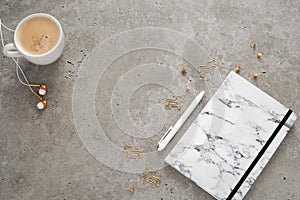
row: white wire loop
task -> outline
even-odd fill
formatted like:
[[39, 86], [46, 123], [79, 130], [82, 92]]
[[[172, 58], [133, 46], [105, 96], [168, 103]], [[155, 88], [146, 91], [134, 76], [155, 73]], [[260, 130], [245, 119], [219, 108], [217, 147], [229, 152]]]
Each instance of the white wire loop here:
[[[28, 86], [29, 82], [24, 72], [18, 62], [18, 58], [11, 57], [13, 58], [11, 59], [15, 62], [16, 66], [16, 71], [17, 77], [20, 83], [24, 85], [25, 86], [29, 87], [30, 91], [34, 93], [34, 92], [31, 86]], [[4, 39], [2, 29], [2, 27], [9, 31], [14, 32], [14, 30], [6, 26], [2, 23], [1, 18], [0, 21], [0, 30], [1, 42], [4, 49], [5, 44], [4, 43]], [[19, 71], [20, 71], [25, 81], [25, 82], [21, 80], [21, 79], [19, 75]]]

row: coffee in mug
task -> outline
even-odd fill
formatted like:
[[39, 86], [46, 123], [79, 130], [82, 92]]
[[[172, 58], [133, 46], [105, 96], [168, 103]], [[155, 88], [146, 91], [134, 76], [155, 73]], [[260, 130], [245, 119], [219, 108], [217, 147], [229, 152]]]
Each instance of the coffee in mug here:
[[61, 56], [64, 46], [64, 34], [61, 26], [58, 20], [52, 16], [48, 14], [44, 13], [37, 13], [26, 17], [18, 24], [14, 34], [14, 43], [11, 43], [4, 46], [3, 52], [5, 56], [12, 57], [25, 57], [29, 61], [35, 64], [42, 65], [46, 65], [51, 63], [57, 60]]
[[59, 39], [59, 35], [60, 35], [58, 26], [51, 20], [49, 18], [37, 17], [29, 20], [23, 23], [20, 27], [17, 36], [19, 42], [21, 47], [23, 48], [23, 50], [31, 54], [38, 55], [44, 54], [54, 48], [54, 47], [57, 43]]

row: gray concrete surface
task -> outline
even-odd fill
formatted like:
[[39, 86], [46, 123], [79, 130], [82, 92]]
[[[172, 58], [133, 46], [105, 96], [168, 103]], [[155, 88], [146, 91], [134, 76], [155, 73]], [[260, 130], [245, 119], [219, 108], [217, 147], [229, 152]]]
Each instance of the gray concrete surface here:
[[[242, 69], [240, 74], [300, 115], [299, 87], [300, 79], [300, 33], [300, 4], [298, 0], [286, 1], [201, 1], [193, 0], [183, 1], [117, 1], [113, 0], [103, 1], [85, 1], [0, 0], [0, 17], [7, 26], [14, 28], [23, 17], [36, 12], [45, 12], [53, 15], [60, 20], [66, 35], [66, 45], [62, 57], [56, 62], [48, 66], [36, 66], [21, 58], [20, 63], [31, 82], [44, 83], [50, 88], [47, 95], [48, 107], [43, 112], [36, 110], [37, 99], [17, 81], [13, 60], [4, 57], [1, 50], [0, 78], [0, 199], [158, 199], [213, 199], [208, 194], [170, 167], [156, 171], [162, 182], [159, 188], [143, 185], [140, 173], [127, 173], [121, 170], [116, 170], [100, 162], [89, 153], [81, 141], [73, 120], [72, 103], [73, 88], [82, 62], [100, 42], [118, 33], [135, 28], [150, 27], [161, 27], [179, 31], [194, 39], [203, 46], [210, 56], [217, 59], [219, 71], [223, 79], [235, 65], [240, 65]], [[300, 156], [299, 117], [295, 125], [244, 199], [272, 199], [285, 200], [299, 199], [300, 193]], [[138, 146], [139, 139], [126, 136], [114, 122], [109, 109], [111, 92], [120, 76], [136, 66], [147, 63], [153, 63], [170, 65], [179, 70], [184, 63], [178, 56], [165, 52], [144, 49], [123, 55], [107, 68], [104, 78], [99, 81], [96, 92], [96, 107], [99, 123], [112, 142], [121, 146], [123, 142], [132, 142]], [[157, 101], [163, 104], [163, 99], [169, 92], [151, 84], [139, 89], [131, 96], [129, 109], [132, 119], [142, 126], [150, 120], [147, 118], [148, 96], [151, 101]], [[170, 116], [161, 132], [147, 140], [142, 140], [145, 151], [153, 151], [153, 145], [160, 137], [163, 132], [181, 113], [171, 110]], [[257, 51], [263, 52], [264, 56], [262, 60], [257, 60], [254, 52], [249, 46], [253, 43], [257, 43]], [[199, 90], [204, 85], [196, 74], [193, 77], [195, 89]], [[171, 145], [174, 145], [192, 121], [190, 118]], [[12, 34], [5, 32], [6, 43], [12, 42]], [[252, 79], [252, 72], [258, 72], [261, 76], [256, 80]], [[136, 188], [134, 194], [128, 190], [133, 184]], [[202, 106], [210, 99], [205, 98]], [[111, 159], [115, 159], [114, 155], [108, 155]]]

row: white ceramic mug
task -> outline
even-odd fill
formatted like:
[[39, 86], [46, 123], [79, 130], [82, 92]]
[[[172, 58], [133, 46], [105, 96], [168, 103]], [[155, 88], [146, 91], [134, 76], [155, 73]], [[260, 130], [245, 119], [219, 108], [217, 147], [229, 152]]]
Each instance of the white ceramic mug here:
[[[26, 17], [18, 24], [14, 33], [14, 43], [11, 43], [4, 46], [3, 51], [4, 55], [10, 57], [23, 57], [27, 59], [29, 61], [35, 64], [40, 65], [46, 65], [52, 63], [58, 59], [61, 55], [63, 51], [64, 47], [64, 34], [61, 26], [58, 20], [52, 16], [48, 14], [42, 13], [35, 13], [37, 14], [33, 14]], [[27, 21], [33, 18], [38, 18], [36, 17], [40, 18], [40, 17], [49, 19], [56, 24], [59, 30], [60, 35], [57, 43], [51, 50], [43, 54], [37, 55], [26, 52], [21, 46], [17, 36], [21, 26]]]

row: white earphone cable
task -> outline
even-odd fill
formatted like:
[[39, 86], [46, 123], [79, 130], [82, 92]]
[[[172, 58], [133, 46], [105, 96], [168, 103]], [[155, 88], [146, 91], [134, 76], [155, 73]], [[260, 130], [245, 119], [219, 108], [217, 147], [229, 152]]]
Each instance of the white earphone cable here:
[[[24, 72], [20, 66], [18, 62], [18, 57], [17, 59], [13, 58], [12, 58], [16, 65], [16, 71], [17, 77], [20, 83], [24, 85], [25, 86], [27, 86], [30, 87], [28, 88], [32, 91], [30, 92], [34, 92], [32, 88], [33, 87], [28, 86], [28, 84], [29, 84], [29, 82]], [[24, 83], [21, 79], [19, 75], [19, 69], [22, 75], [25, 80], [26, 83]]]
[[4, 28], [12, 32], [14, 32], [14, 30], [9, 28], [9, 27], [6, 26], [2, 23], [1, 23]]
[[[2, 45], [4, 48], [4, 41], [2, 31], [2, 22], [0, 18], [0, 33]], [[4, 26], [3, 25], [3, 27], [4, 27]]]
[[[16, 59], [12, 57], [12, 60], [15, 62], [16, 66], [16, 71], [17, 77], [20, 83], [24, 85], [29, 87], [30, 91], [34, 93], [33, 89], [29, 86], [28, 86], [29, 82], [24, 72], [18, 62], [18, 58]], [[15, 31], [11, 29], [6, 26], [2, 23], [1, 18], [0, 20], [0, 32], [1, 40], [3, 48], [5, 47], [4, 42], [2, 30], [2, 26], [6, 29], [13, 32]], [[19, 75], [19, 69], [21, 73], [26, 83], [24, 83], [21, 79]]]

